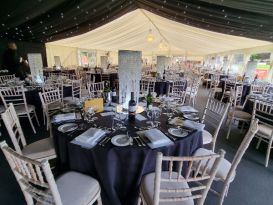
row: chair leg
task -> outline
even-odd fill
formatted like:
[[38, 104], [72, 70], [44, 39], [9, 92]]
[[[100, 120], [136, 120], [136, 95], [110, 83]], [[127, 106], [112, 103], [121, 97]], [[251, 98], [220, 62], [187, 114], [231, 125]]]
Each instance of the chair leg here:
[[266, 167], [268, 167], [269, 160], [271, 151], [272, 146], [271, 148], [272, 144], [272, 139], [271, 139], [268, 144], [266, 157], [265, 166]]
[[259, 149], [260, 145], [262, 140], [261, 137], [260, 137], [257, 143], [256, 148], [257, 149]]
[[99, 196], [97, 200], [97, 205], [103, 205], [102, 202], [101, 196]]
[[34, 113], [36, 120], [36, 121], [39, 127], [40, 127], [40, 124], [35, 110], [34, 109]]
[[43, 117], [44, 127], [46, 124], [46, 118], [44, 110], [43, 112]]
[[36, 134], [36, 131], [31, 118], [29, 113], [27, 113], [27, 118], [28, 116], [29, 121], [34, 133]]
[[234, 119], [230, 119], [229, 126], [228, 125], [228, 130], [226, 138], [228, 141], [230, 133], [232, 124], [232, 120]]

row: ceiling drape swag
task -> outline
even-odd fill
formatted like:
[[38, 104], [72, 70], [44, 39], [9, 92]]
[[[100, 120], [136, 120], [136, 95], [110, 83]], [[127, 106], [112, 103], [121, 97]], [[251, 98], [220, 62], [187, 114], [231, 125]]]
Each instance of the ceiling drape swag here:
[[[149, 55], [153, 54], [162, 55], [170, 54], [175, 55], [202, 56], [213, 53], [216, 53], [233, 50], [268, 45], [273, 44], [269, 42], [240, 37], [218, 33], [194, 27], [176, 22], [157, 15], [148, 11], [137, 9], [105, 25], [84, 34], [69, 38], [48, 43], [47, 46], [54, 45], [66, 46], [80, 48], [114, 51], [122, 49], [133, 50], [141, 50], [145, 56], [145, 54]], [[150, 28], [154, 36], [154, 41], [150, 43], [147, 42], [146, 37], [148, 34]], [[159, 45], [161, 41], [167, 39], [167, 48], [161, 49]], [[156, 28], [152, 26], [156, 24]]]
[[15, 39], [38, 42], [48, 42], [78, 35], [93, 30], [114, 20], [123, 15], [136, 9], [144, 9], [158, 15], [174, 21], [200, 28], [222, 33], [269, 41], [273, 42], [273, 0], [195, 0], [110, 0], [98, 0], [94, 1], [86, 0], [9, 0], [1, 5], [0, 18], [0, 38]]

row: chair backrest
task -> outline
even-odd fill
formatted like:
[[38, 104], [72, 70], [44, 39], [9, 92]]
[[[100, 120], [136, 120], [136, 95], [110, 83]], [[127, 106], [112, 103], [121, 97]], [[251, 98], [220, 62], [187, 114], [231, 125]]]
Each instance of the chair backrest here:
[[[159, 205], [161, 201], [165, 204], [173, 204], [173, 202], [181, 202], [181, 204], [186, 201], [191, 200], [196, 200], [198, 205], [203, 205], [208, 192], [211, 186], [212, 182], [215, 177], [220, 161], [224, 156], [225, 152], [221, 150], [219, 154], [215, 154], [204, 156], [181, 157], [165, 156], [158, 151], [156, 160], [155, 183], [154, 190], [153, 205]], [[161, 187], [161, 183], [176, 183], [182, 185], [177, 185], [177, 188], [173, 189], [165, 189]], [[162, 175], [162, 170], [166, 168], [168, 172], [167, 176]], [[193, 168], [193, 163], [198, 163], [197, 170]], [[208, 164], [213, 164], [212, 169], [208, 170]], [[168, 196], [160, 199], [160, 194]], [[191, 183], [191, 187], [187, 186], [188, 183]], [[201, 167], [202, 163], [207, 165]], [[171, 194], [176, 193], [175, 196]], [[181, 174], [183, 171], [183, 177]], [[199, 172], [203, 174], [198, 174]], [[202, 182], [202, 185], [199, 183]]]
[[271, 102], [266, 101], [262, 100], [256, 99], [254, 103], [254, 105], [252, 115], [252, 120], [257, 119], [259, 119], [259, 123], [262, 124], [263, 124], [271, 128], [272, 131], [271, 134], [273, 138], [273, 103]]
[[46, 92], [41, 93], [40, 91], [39, 94], [40, 98], [43, 108], [46, 109], [47, 109], [50, 104], [58, 102], [62, 102], [62, 100], [60, 92], [58, 88], [54, 90], [50, 90]]
[[231, 79], [227, 79], [225, 80], [224, 91], [230, 91], [231, 89], [236, 87], [237, 78], [229, 78]]
[[1, 96], [2, 101], [6, 109], [9, 103], [13, 103], [14, 106], [21, 105], [25, 105], [27, 111], [27, 104], [23, 86], [14, 86], [12, 87], [7, 87], [3, 89], [0, 90]]
[[79, 98], [80, 100], [81, 96], [82, 79], [81, 81], [81, 79], [79, 80], [73, 80], [72, 83], [72, 96], [73, 100], [75, 98]]
[[140, 83], [140, 91], [142, 94], [150, 92], [149, 91], [149, 81], [147, 80], [141, 80]]
[[103, 93], [104, 89], [104, 80], [103, 82], [93, 83], [87, 83], [87, 86], [90, 97], [94, 97], [96, 94], [97, 96]]
[[212, 94], [210, 94], [205, 107], [201, 121], [201, 123], [204, 123], [213, 129], [213, 132], [212, 137], [213, 135], [212, 144], [212, 149], [214, 152], [216, 140], [220, 129], [223, 122], [225, 118], [229, 108], [230, 104], [228, 103], [224, 103], [212, 97]]
[[9, 106], [1, 115], [2, 118], [6, 128], [8, 132], [12, 142], [15, 149], [18, 153], [22, 153], [21, 151], [21, 147], [24, 148], [22, 147], [26, 146], [26, 142], [21, 126], [18, 118], [16, 112], [12, 103], [10, 103]]
[[219, 205], [222, 205], [231, 181], [232, 181], [231, 179], [233, 178], [237, 168], [242, 158], [249, 146], [251, 142], [258, 130], [258, 124], [259, 120], [257, 119], [253, 119], [253, 120], [248, 131], [240, 145], [232, 161], [231, 166], [225, 179], [223, 186], [223, 190], [221, 191]]
[[242, 104], [243, 90], [243, 86], [237, 86], [235, 91], [234, 88], [231, 88], [230, 102], [231, 104], [234, 108], [241, 105]]
[[14, 74], [12, 75], [6, 75], [0, 76], [0, 82], [1, 84], [13, 79], [15, 79], [15, 75]]
[[25, 197], [26, 201], [28, 205], [32, 205], [36, 202], [40, 202], [41, 204], [58, 205], [62, 205], [60, 194], [59, 194], [55, 180], [50, 168], [48, 161], [45, 160], [41, 162], [36, 161], [28, 158], [19, 154], [13, 150], [3, 141], [0, 144], [2, 150], [16, 178]]
[[262, 94], [264, 92], [265, 86], [261, 84], [262, 85], [256, 84], [252, 84], [251, 87], [250, 93], [253, 94]]
[[152, 92], [150, 93], [155, 92], [155, 81], [153, 80], [149, 80], [149, 91]]

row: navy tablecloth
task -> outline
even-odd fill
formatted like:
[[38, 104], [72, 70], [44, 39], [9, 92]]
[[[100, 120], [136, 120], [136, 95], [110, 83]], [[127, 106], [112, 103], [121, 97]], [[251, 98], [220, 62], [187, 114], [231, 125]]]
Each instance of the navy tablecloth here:
[[[117, 147], [109, 143], [104, 147], [98, 145], [91, 149], [87, 149], [75, 144], [70, 143], [70, 141], [83, 131], [79, 131], [73, 136], [61, 133], [57, 131], [57, 126], [53, 126], [53, 132], [56, 150], [58, 158], [57, 169], [61, 173], [70, 170], [81, 172], [96, 178], [99, 182], [102, 189], [102, 197], [104, 205], [136, 205], [139, 193], [139, 188], [141, 180], [144, 175], [155, 171], [156, 152], [161, 151], [164, 155], [175, 156], [191, 156], [197, 148], [202, 147], [202, 133], [197, 131], [192, 132], [189, 136], [175, 141], [175, 145], [160, 148], [152, 150], [148, 147], [138, 147], [137, 145], [125, 147]], [[112, 117], [100, 117], [99, 121], [100, 125], [105, 125], [110, 123]], [[133, 137], [133, 127], [138, 124], [140, 125], [144, 123], [141, 123], [136, 122], [132, 124], [128, 123], [127, 127]], [[164, 133], [167, 129], [167, 124], [162, 124], [160, 128]]]

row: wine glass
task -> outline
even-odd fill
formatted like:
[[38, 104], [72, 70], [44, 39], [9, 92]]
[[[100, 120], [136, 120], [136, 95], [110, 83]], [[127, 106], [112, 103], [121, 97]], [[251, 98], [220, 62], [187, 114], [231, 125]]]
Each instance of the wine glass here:
[[154, 126], [153, 123], [153, 111], [151, 108], [150, 110], [146, 110], [147, 118], [148, 116], [149, 121], [147, 121], [147, 124], [151, 124], [152, 128]]
[[160, 116], [162, 111], [161, 110], [161, 109], [157, 107], [157, 109], [156, 107], [153, 111], [153, 120], [154, 122], [153, 123], [155, 127], [159, 127], [157, 126], [161, 123], [160, 122], [155, 120], [159, 119]]

